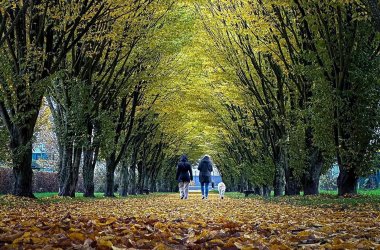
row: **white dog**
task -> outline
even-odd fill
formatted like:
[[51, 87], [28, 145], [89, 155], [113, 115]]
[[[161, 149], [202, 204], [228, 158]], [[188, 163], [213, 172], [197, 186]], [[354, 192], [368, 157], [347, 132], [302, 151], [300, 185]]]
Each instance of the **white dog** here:
[[226, 189], [226, 185], [222, 182], [221, 181], [218, 185], [218, 189], [220, 198], [223, 199], [224, 199], [224, 194]]

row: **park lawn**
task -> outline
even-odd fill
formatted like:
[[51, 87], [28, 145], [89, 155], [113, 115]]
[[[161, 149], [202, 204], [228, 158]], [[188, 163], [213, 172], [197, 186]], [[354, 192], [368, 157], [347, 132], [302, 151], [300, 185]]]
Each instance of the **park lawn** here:
[[[338, 197], [336, 191], [322, 191], [320, 195], [314, 196], [289, 196], [273, 197], [273, 192], [271, 197], [265, 199], [259, 196], [249, 195], [248, 198], [253, 199], [261, 199], [266, 202], [278, 203], [291, 205], [302, 206], [308, 206], [322, 208], [333, 208], [338, 210], [347, 209], [362, 210], [371, 209], [380, 211], [380, 188], [375, 190], [359, 190], [358, 195], [349, 196], [345, 197]], [[245, 197], [243, 193], [234, 192], [230, 192], [225, 194], [231, 198], [240, 199], [244, 199]]]
[[[43, 192], [41, 193], [34, 193], [34, 194], [38, 199], [45, 198], [49, 198], [58, 196], [58, 193], [56, 192]], [[94, 193], [96, 199], [97, 198], [105, 198], [104, 195], [104, 193], [100, 192], [102, 193], [98, 192], [100, 193]], [[83, 197], [83, 193], [79, 193], [81, 192], [75, 194], [75, 198], [85, 198], [87, 197]], [[143, 194], [141, 195], [135, 195], [129, 197], [131, 198], [138, 198], [146, 196]], [[159, 195], [166, 194], [164, 193], [157, 192], [153, 194], [155, 195]], [[119, 197], [118, 193], [115, 193], [115, 196], [118, 197]], [[93, 198], [89, 198], [87, 199], [91, 199]]]
[[124, 198], [62, 198], [60, 203], [55, 196], [36, 199], [20, 198], [9, 195], [0, 196], [0, 249], [31, 248], [39, 248], [50, 249], [54, 248], [71, 249], [125, 249], [129, 248], [142, 249], [263, 249], [323, 248], [350, 249], [362, 248], [367, 249], [380, 247], [380, 212], [370, 208], [358, 211], [349, 207], [343, 210], [334, 207], [324, 208], [312, 206], [296, 206], [289, 203], [269, 201], [257, 198], [237, 199], [227, 197], [223, 200], [219, 199], [217, 194], [211, 194], [208, 200], [201, 200], [199, 193], [190, 193], [189, 200], [180, 200], [177, 194], [162, 194], [140, 195], [138, 199], [130, 197]]
[[[363, 195], [375, 195], [380, 196], [380, 189], [366, 190], [368, 189], [359, 189], [358, 192], [358, 194]], [[326, 194], [337, 195], [337, 191], [331, 191], [323, 190], [319, 192], [322, 194]]]
[[[41, 198], [45, 198], [57, 196], [59, 194], [56, 192], [43, 192], [41, 193], [34, 193], [35, 196], [40, 199]], [[103, 196], [105, 195], [102, 193], [95, 193], [95, 197], [98, 198], [102, 197]], [[76, 197], [83, 197], [83, 193], [76, 193]]]
[[380, 211], [380, 196], [372, 195], [359, 195], [348, 197], [339, 197], [336, 195], [322, 194], [317, 196], [291, 196], [274, 197], [269, 199], [268, 202], [272, 202], [292, 205], [301, 206], [308, 206], [322, 208], [332, 208], [336, 210], [343, 210], [347, 209], [358, 210], [375, 210]]

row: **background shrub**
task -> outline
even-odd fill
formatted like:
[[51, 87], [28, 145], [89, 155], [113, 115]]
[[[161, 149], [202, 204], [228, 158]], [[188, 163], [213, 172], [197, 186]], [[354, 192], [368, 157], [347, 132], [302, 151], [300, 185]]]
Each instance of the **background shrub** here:
[[[33, 171], [33, 192], [58, 192], [59, 181], [57, 172], [45, 172]], [[7, 194], [12, 193], [14, 176], [13, 178], [12, 168], [6, 168], [0, 167], [0, 194]], [[77, 192], [83, 192], [84, 188], [83, 187], [83, 180], [82, 176], [79, 176], [77, 187]]]

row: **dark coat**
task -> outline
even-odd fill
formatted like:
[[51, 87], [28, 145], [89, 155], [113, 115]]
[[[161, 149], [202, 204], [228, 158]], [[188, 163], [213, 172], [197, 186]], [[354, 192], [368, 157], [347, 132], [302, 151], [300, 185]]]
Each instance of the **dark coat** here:
[[176, 180], [178, 180], [180, 182], [189, 182], [193, 180], [192, 169], [190, 164], [188, 161], [186, 156], [182, 156], [179, 163], [178, 162], [177, 167]]
[[208, 156], [205, 156], [201, 161], [198, 166], [198, 170], [200, 171], [199, 176], [199, 181], [202, 183], [210, 183], [211, 181], [211, 173], [213, 169], [211, 160], [210, 159]]

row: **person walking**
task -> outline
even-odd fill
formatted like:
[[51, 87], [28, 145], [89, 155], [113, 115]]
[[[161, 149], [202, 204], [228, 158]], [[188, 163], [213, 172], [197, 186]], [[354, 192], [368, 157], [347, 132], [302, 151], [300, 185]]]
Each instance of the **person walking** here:
[[209, 184], [211, 181], [211, 172], [213, 171], [213, 167], [212, 162], [209, 156], [207, 155], [205, 155], [198, 165], [199, 175], [199, 180], [201, 184], [202, 198], [203, 199], [207, 199], [208, 197], [208, 192]]
[[189, 163], [186, 155], [182, 155], [178, 164], [177, 165], [176, 180], [178, 180], [179, 184], [180, 199], [188, 199], [189, 188], [189, 184], [193, 179], [191, 164]]

